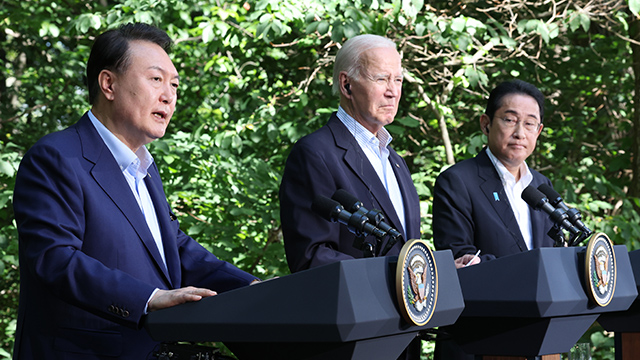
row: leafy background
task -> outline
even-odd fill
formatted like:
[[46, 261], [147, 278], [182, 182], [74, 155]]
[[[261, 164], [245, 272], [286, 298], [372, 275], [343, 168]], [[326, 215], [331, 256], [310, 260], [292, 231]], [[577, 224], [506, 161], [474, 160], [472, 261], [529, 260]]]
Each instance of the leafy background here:
[[[640, 248], [639, 201], [639, 86], [636, 82], [640, 62], [638, 16], [640, 0], [458, 1], [388, 0], [364, 0], [347, 3], [335, 0], [262, 0], [245, 2], [154, 0], [95, 1], [55, 0], [20, 1], [1, 0], [0, 13], [0, 273], [0, 357], [11, 358], [19, 289], [18, 243], [11, 202], [17, 168], [24, 152], [41, 136], [74, 123], [89, 107], [84, 82], [84, 69], [94, 37], [109, 28], [131, 21], [149, 22], [166, 30], [176, 42], [172, 56], [182, 80], [177, 109], [166, 136], [149, 146], [161, 170], [169, 200], [178, 213], [183, 229], [220, 257], [264, 278], [288, 274], [282, 243], [277, 192], [287, 154], [296, 140], [322, 126], [339, 101], [331, 93], [332, 58], [346, 39], [361, 33], [375, 33], [393, 38], [402, 52], [406, 76], [400, 110], [395, 122], [388, 127], [394, 137], [393, 146], [406, 158], [421, 199], [423, 239], [431, 240], [431, 192], [437, 174], [455, 162], [475, 156], [485, 142], [477, 124], [489, 90], [499, 82], [516, 77], [537, 85], [547, 97], [545, 127], [529, 164], [547, 175], [568, 203], [582, 210], [585, 222], [594, 230], [606, 232], [616, 244], [625, 244], [630, 251]], [[596, 324], [580, 340], [591, 342], [594, 359], [613, 359], [613, 338]], [[424, 359], [432, 355], [432, 342], [424, 342]]]

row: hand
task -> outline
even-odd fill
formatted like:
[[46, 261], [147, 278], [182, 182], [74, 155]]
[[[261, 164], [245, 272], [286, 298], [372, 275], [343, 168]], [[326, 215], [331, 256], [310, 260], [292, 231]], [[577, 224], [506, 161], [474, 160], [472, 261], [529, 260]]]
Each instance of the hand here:
[[278, 279], [279, 278], [278, 276], [274, 276], [274, 277], [268, 279], [262, 280], [258, 279], [254, 279], [249, 285], [252, 285], [261, 283], [269, 281], [274, 279]]
[[158, 290], [151, 299], [148, 304], [148, 312], [170, 307], [188, 302], [194, 302], [206, 297], [217, 295], [216, 292], [208, 289], [189, 286], [189, 287], [171, 290]]
[[463, 267], [480, 263], [481, 261], [480, 257], [475, 256], [472, 254], [466, 254], [454, 260], [455, 265], [456, 269], [462, 268]]

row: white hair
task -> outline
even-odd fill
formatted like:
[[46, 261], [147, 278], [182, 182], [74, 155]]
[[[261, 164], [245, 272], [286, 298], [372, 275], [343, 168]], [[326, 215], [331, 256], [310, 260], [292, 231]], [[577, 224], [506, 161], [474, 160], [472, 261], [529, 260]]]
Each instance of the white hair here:
[[354, 37], [346, 41], [338, 52], [335, 58], [335, 62], [333, 72], [333, 81], [332, 92], [334, 95], [339, 93], [340, 82], [339, 77], [341, 72], [345, 71], [350, 78], [356, 80], [360, 77], [362, 63], [361, 56], [366, 51], [375, 48], [389, 48], [396, 49], [396, 44], [391, 40], [382, 36], [370, 34], [362, 34]]

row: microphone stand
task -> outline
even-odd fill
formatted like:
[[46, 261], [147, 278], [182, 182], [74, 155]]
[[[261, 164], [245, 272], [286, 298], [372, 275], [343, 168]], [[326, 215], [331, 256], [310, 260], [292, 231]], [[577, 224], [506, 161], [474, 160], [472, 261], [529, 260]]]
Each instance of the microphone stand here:
[[554, 226], [548, 231], [547, 235], [551, 237], [555, 242], [553, 247], [562, 247], [577, 246], [583, 241], [587, 239], [591, 234], [590, 232], [579, 231], [575, 233], [571, 236], [569, 240], [566, 239], [562, 231], [557, 231], [562, 229], [558, 224], [554, 224]]
[[561, 228], [558, 224], [554, 224], [552, 228], [548, 231], [547, 235], [553, 239], [554, 239], [554, 247], [567, 247], [568, 245], [567, 241], [566, 240]]
[[387, 244], [380, 255], [385, 256], [388, 252], [398, 240], [403, 238], [402, 235], [396, 232], [395, 236], [393, 236], [387, 235], [388, 241], [387, 239]]
[[[374, 209], [369, 211], [366, 215], [369, 220], [375, 227], [379, 228], [381, 223], [384, 221], [384, 216], [380, 210]], [[382, 243], [383, 243], [382, 238], [376, 238], [375, 253], [375, 254], [379, 254]], [[388, 234], [387, 236], [386, 234], [385, 238], [389, 238]]]
[[592, 232], [585, 232], [581, 231], [578, 233], [574, 235], [576, 236], [574, 236], [569, 244], [571, 246], [577, 246], [583, 241], [587, 239], [591, 236]]
[[[354, 240], [353, 245], [355, 248], [363, 251], [363, 257], [367, 258], [371, 257], [375, 257], [375, 255], [377, 252], [374, 245], [371, 243], [367, 241], [365, 241], [366, 235], [361, 233], [362, 234], [357, 234]], [[377, 241], [380, 242], [379, 238]]]

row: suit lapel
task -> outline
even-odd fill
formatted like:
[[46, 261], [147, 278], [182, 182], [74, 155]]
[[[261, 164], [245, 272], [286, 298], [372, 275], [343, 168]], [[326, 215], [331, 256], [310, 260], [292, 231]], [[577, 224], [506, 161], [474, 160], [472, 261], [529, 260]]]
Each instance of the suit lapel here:
[[165, 194], [163, 190], [156, 164], [154, 162], [149, 169], [149, 175], [144, 179], [156, 212], [163, 241], [167, 270], [170, 275], [174, 288], [180, 287], [181, 277], [181, 271], [176, 241], [176, 234], [172, 232], [174, 228], [171, 223], [176, 220], [169, 210]]
[[525, 243], [516, 219], [504, 188], [497, 171], [488, 156], [485, 149], [477, 156], [478, 164], [478, 176], [485, 181], [481, 183], [480, 188], [482, 192], [487, 198], [493, 209], [511, 234], [521, 251], [526, 251], [527, 247]]
[[116, 205], [133, 228], [160, 270], [163, 274], [167, 283], [171, 284], [169, 275], [164, 265], [156, 244], [138, 204], [124, 176], [113, 176], [122, 173], [113, 156], [92, 124], [86, 113], [77, 124], [77, 128], [82, 144], [83, 156], [94, 165], [90, 172], [94, 179]]
[[380, 205], [380, 209], [385, 213], [386, 217], [385, 221], [401, 233], [404, 233], [404, 230], [387, 192], [380, 180], [378, 175], [355, 139], [334, 113], [327, 125], [331, 129], [337, 146], [345, 150], [344, 160], [347, 165], [366, 187], [375, 200]]
[[[544, 212], [540, 210], [535, 210], [531, 207], [529, 207], [530, 217], [531, 217], [532, 235], [534, 249], [535, 248], [550, 246], [553, 246], [555, 240], [547, 234], [551, 228], [544, 228], [549, 223], [545, 220], [549, 218], [549, 215]], [[536, 188], [542, 184], [536, 172], [532, 170], [533, 175], [533, 179], [530, 185]]]
[[[415, 194], [415, 187], [411, 175], [401, 171], [406, 168], [402, 165], [404, 162], [400, 156], [392, 149], [390, 149], [390, 154], [389, 159], [395, 175], [398, 182], [402, 197], [405, 214], [409, 214], [415, 211], [414, 209], [419, 208], [420, 205], [415, 203], [415, 195], [409, 193], [410, 189]], [[412, 223], [407, 215], [406, 227], [407, 225], [406, 232], [407, 240], [420, 237], [420, 229], [415, 229]], [[419, 235], [412, 235], [417, 234]]]

